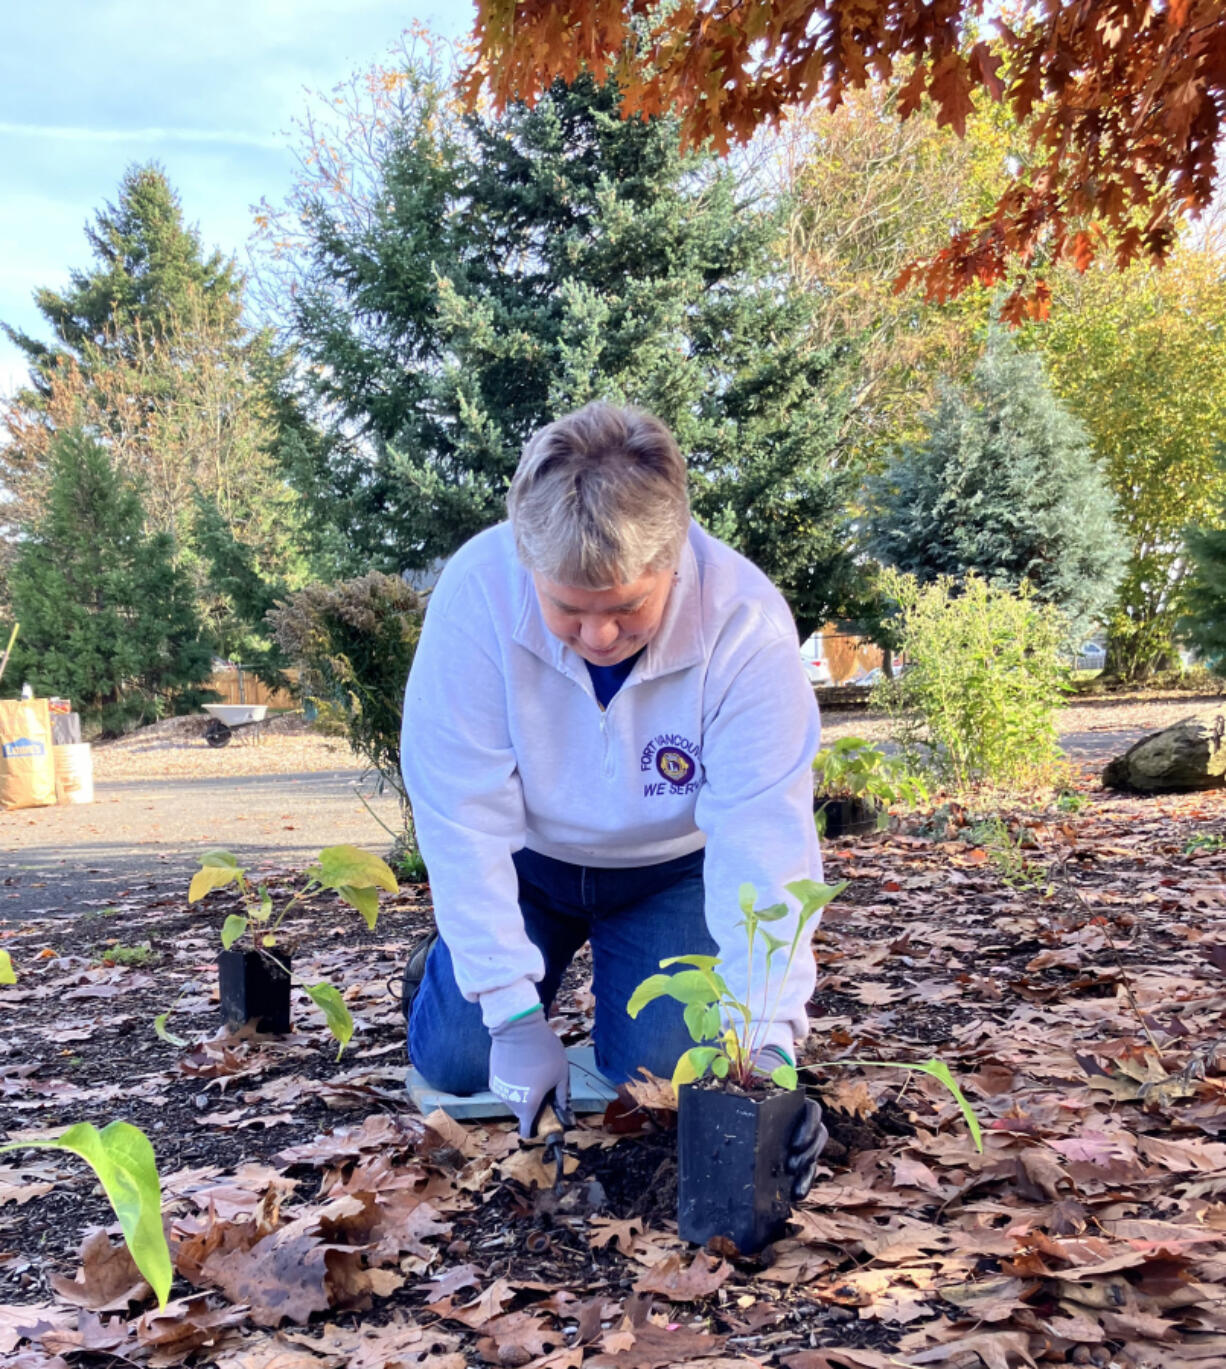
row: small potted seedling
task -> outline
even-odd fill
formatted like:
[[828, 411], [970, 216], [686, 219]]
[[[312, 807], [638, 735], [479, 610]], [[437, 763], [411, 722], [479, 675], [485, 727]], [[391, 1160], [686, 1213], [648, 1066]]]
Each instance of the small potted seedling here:
[[680, 1057], [672, 1078], [678, 1094], [678, 1228], [683, 1238], [702, 1245], [716, 1235], [731, 1241], [742, 1254], [752, 1254], [783, 1234], [790, 1210], [793, 1179], [786, 1169], [789, 1144], [807, 1103], [794, 1066], [766, 1046], [790, 965], [822, 909], [846, 887], [801, 880], [785, 886], [801, 907], [790, 941], [774, 936], [766, 927], [789, 915], [784, 903], [758, 910], [753, 885], [742, 885], [739, 894], [751, 968], [760, 943], [765, 949], [761, 1002], [770, 1014], [754, 1020], [750, 1004], [756, 997], [753, 983], [746, 985], [745, 1002], [738, 999], [718, 972], [719, 957], [685, 954], [660, 961], [661, 969], [681, 964], [689, 968], [651, 976], [638, 986], [626, 1008], [631, 1017], [658, 998], [669, 996], [684, 1005], [684, 1020], [696, 1045]]
[[845, 737], [819, 752], [813, 763], [816, 778], [814, 808], [819, 835], [832, 839], [883, 830], [888, 823], [888, 807], [903, 801], [913, 806], [927, 800], [927, 791], [921, 780], [907, 771], [905, 763], [858, 737]]
[[[278, 943], [277, 933], [288, 912], [309, 895], [324, 889], [333, 890], [343, 901], [358, 910], [372, 931], [377, 923], [379, 888], [395, 893], [399, 887], [392, 871], [380, 858], [349, 844], [324, 848], [316, 864], [306, 870], [306, 884], [277, 912], [266, 884], [253, 888], [235, 857], [225, 850], [210, 850], [203, 857], [189, 888], [188, 903], [197, 902], [216, 889], [235, 884], [244, 903], [244, 913], [227, 915], [220, 932], [222, 950], [217, 958], [221, 1015], [232, 1028], [250, 1023], [263, 1032], [284, 1033], [290, 1029], [290, 988], [292, 980], [292, 956], [288, 948]], [[353, 1034], [353, 1021], [339, 991], [327, 983], [301, 986], [324, 1015], [342, 1050]], [[184, 1043], [166, 1030], [167, 1012], [154, 1023], [158, 1034], [178, 1045]], [[239, 946], [245, 936], [251, 944]]]

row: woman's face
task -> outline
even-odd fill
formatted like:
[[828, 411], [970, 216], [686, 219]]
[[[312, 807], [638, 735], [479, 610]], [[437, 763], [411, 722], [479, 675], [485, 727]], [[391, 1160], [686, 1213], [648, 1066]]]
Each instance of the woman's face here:
[[657, 633], [674, 579], [672, 570], [648, 571], [629, 584], [616, 584], [607, 589], [591, 590], [562, 585], [534, 572], [533, 579], [547, 628], [583, 658], [594, 665], [614, 665], [639, 652]]

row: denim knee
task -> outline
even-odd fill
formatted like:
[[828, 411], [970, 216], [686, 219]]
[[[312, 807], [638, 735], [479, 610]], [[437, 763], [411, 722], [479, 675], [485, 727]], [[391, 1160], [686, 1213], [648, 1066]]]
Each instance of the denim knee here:
[[475, 1031], [446, 1023], [429, 1025], [419, 1013], [415, 1002], [409, 1021], [407, 1031], [409, 1060], [433, 1089], [465, 1097], [488, 1088], [489, 1035], [479, 1020]]

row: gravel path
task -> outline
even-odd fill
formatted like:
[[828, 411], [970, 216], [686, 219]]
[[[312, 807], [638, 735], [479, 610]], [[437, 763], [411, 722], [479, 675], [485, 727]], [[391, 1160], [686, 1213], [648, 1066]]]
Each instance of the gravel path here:
[[375, 795], [373, 782], [343, 740], [313, 734], [296, 719], [278, 720], [259, 741], [239, 735], [226, 748], [209, 748], [191, 719], [174, 719], [94, 749], [95, 804], [0, 812], [0, 925], [36, 915], [71, 914], [115, 904], [153, 890], [182, 894], [203, 850], [223, 846], [253, 865], [300, 868], [328, 844], [351, 843], [385, 855], [392, 839], [358, 798], [359, 786], [384, 824], [399, 829], [398, 803], [392, 794]]
[[[94, 750], [96, 802], [92, 805], [0, 812], [0, 926], [38, 915], [80, 913], [154, 891], [182, 894], [203, 850], [221, 845], [255, 866], [300, 868], [325, 845], [347, 842], [385, 854], [392, 840], [358, 798], [359, 787], [387, 827], [400, 826], [395, 796], [379, 795], [344, 740], [315, 734], [294, 716], [270, 722], [261, 736], [237, 735], [227, 747], [212, 749], [203, 741], [203, 718], [171, 719]], [[1091, 774], [1141, 736], [1188, 715], [1226, 708], [1220, 696], [1200, 696], [1079, 700], [1061, 713], [1062, 744], [1072, 763]], [[826, 742], [851, 734], [882, 741], [887, 727], [880, 714], [828, 711], [823, 719]]]

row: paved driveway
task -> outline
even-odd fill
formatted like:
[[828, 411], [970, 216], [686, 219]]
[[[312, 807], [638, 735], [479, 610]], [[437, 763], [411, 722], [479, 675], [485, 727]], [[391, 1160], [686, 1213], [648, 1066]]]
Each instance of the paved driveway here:
[[[385, 855], [392, 840], [356, 796], [359, 769], [316, 772], [96, 782], [95, 804], [0, 812], [0, 924], [18, 922], [33, 915], [74, 914], [152, 890], [185, 891], [201, 851], [221, 846], [253, 864], [299, 868], [328, 844], [351, 843]], [[362, 786], [373, 808], [390, 828], [398, 829], [398, 803], [393, 795], [373, 796], [369, 779]]]

